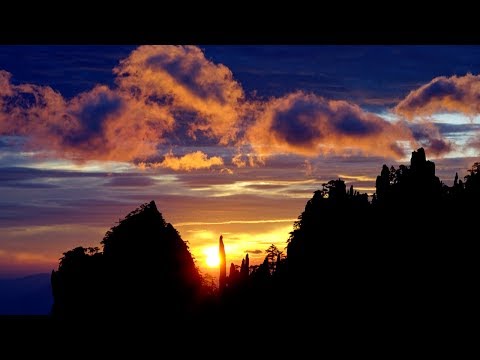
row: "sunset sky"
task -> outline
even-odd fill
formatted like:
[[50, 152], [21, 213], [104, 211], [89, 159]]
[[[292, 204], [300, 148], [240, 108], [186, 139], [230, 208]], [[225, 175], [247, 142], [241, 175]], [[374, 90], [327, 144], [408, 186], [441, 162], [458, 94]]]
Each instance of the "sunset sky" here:
[[461, 178], [478, 158], [480, 143], [480, 46], [209, 46], [0, 46], [0, 277], [48, 272], [55, 268], [62, 253], [77, 246], [98, 246], [107, 230], [141, 203], [154, 200], [167, 222], [171, 222], [189, 243], [200, 269], [209, 272], [205, 258], [218, 244], [219, 235], [223, 233], [228, 262], [239, 263], [248, 251], [252, 264], [261, 262], [269, 245], [273, 243], [283, 250], [294, 221], [303, 210], [306, 202], [323, 183], [340, 177], [361, 192], [374, 193], [375, 178], [384, 163], [395, 166], [409, 161], [411, 151], [422, 146], [437, 165], [437, 174], [444, 183], [451, 185], [456, 171]]

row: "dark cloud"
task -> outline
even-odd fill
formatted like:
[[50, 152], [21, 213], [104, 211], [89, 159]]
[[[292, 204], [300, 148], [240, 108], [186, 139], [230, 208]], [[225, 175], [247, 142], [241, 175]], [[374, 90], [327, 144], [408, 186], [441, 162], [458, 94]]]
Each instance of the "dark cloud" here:
[[59, 188], [60, 186], [52, 184], [44, 183], [40, 183], [20, 182], [16, 182], [6, 181], [4, 182], [0, 182], [0, 187], [14, 188], [27, 189], [50, 189]]
[[257, 249], [255, 250], [247, 250], [244, 252], [248, 253], [255, 254], [260, 254], [264, 253], [264, 251]]
[[451, 143], [443, 139], [431, 139], [426, 149], [426, 150], [434, 155], [439, 156], [443, 155], [452, 151], [453, 147]]
[[419, 88], [410, 92], [407, 97], [396, 106], [395, 111], [399, 114], [407, 118], [411, 119], [415, 116], [429, 116], [436, 113], [447, 112], [457, 112], [472, 116], [480, 113], [480, 76], [469, 74], [463, 76], [437, 77]]
[[105, 172], [72, 171], [56, 170], [46, 170], [33, 168], [21, 167], [0, 167], [0, 183], [5, 182], [23, 181], [28, 180], [50, 178], [83, 178], [90, 177], [101, 178], [109, 176], [109, 174]]
[[90, 137], [101, 134], [103, 123], [107, 120], [109, 116], [113, 116], [122, 108], [122, 99], [114, 94], [109, 94], [107, 90], [102, 92], [99, 92], [95, 98], [87, 102], [84, 106], [80, 107], [74, 115], [81, 119], [82, 129], [78, 132], [66, 137], [66, 140], [73, 146], [81, 144], [87, 141]]
[[317, 141], [323, 137], [319, 127], [316, 126], [316, 120], [319, 114], [326, 112], [331, 116], [330, 110], [326, 104], [314, 102], [307, 98], [299, 97], [292, 105], [284, 109], [279, 109], [273, 114], [273, 118], [271, 123], [270, 130], [282, 135], [287, 143], [300, 146], [313, 146], [314, 141]]
[[[343, 101], [328, 100], [313, 94], [307, 94], [300, 91], [277, 99], [273, 99], [259, 108], [256, 122], [247, 131], [247, 138], [256, 155], [260, 160], [273, 154], [290, 153], [312, 156], [317, 156], [321, 154], [334, 154], [351, 155], [352, 150], [371, 155], [377, 155], [403, 157], [403, 150], [396, 144], [399, 140], [410, 142], [414, 140], [410, 131], [402, 122], [389, 122], [378, 116], [364, 111], [356, 105]], [[234, 159], [237, 166], [244, 166], [245, 161], [240, 161], [238, 157]]]
[[450, 97], [454, 100], [458, 101], [462, 99], [465, 95], [464, 89], [459, 88], [451, 81], [445, 78], [437, 78], [431, 82], [428, 86], [424, 87], [421, 91], [417, 93], [417, 96], [413, 96], [401, 104], [407, 106], [414, 109], [424, 107], [429, 104], [432, 99], [442, 100], [446, 98], [446, 97]]
[[15, 136], [0, 136], [0, 148], [7, 150], [16, 150], [16, 148], [21, 148], [24, 144], [25, 146], [25, 140], [23, 137]]
[[441, 133], [439, 129], [436, 124], [429, 122], [423, 122], [419, 123], [415, 123], [408, 126], [412, 129], [412, 133], [415, 138], [425, 149], [430, 155], [438, 156], [442, 156], [452, 151], [454, 148], [453, 144], [449, 141], [443, 138]]
[[339, 121], [335, 123], [335, 127], [339, 132], [343, 134], [363, 136], [374, 134], [382, 131], [381, 127], [377, 124], [372, 122], [366, 122], [353, 114], [350, 114], [343, 117], [341, 117]]
[[436, 126], [439, 130], [442, 135], [452, 135], [456, 134], [463, 133], [475, 132], [480, 131], [480, 124], [468, 123], [461, 124], [443, 123], [437, 123]]

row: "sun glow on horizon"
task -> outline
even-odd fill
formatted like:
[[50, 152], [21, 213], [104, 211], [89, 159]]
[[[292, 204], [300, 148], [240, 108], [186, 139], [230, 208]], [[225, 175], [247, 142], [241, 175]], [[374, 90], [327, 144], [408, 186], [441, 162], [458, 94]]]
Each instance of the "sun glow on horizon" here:
[[181, 227], [180, 232], [188, 237], [191, 251], [197, 262], [199, 269], [206, 272], [216, 274], [219, 268], [219, 256], [218, 237], [222, 233], [225, 247], [227, 272], [231, 264], [240, 265], [248, 252], [249, 255], [250, 265], [260, 265], [264, 260], [266, 254], [265, 250], [272, 244], [276, 245], [280, 250], [286, 252], [287, 241], [289, 234], [293, 229], [293, 222], [286, 224], [273, 222], [263, 223], [248, 223], [248, 227], [243, 224], [232, 224], [228, 223], [219, 225], [211, 225], [207, 229], [201, 225], [197, 229], [192, 224], [188, 229]]
[[204, 249], [204, 254], [206, 255], [205, 260], [206, 265], [211, 268], [218, 267], [220, 263], [219, 252], [218, 247], [216, 246], [212, 246]]

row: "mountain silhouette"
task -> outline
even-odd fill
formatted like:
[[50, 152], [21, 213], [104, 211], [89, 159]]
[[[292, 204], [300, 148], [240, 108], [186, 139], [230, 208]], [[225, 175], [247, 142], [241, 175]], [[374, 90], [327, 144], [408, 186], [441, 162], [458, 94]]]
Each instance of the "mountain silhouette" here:
[[446, 324], [454, 318], [453, 313], [468, 316], [476, 298], [472, 284], [476, 282], [475, 255], [478, 250], [472, 231], [478, 205], [480, 185], [480, 166], [476, 162], [463, 182], [456, 179], [452, 188], [443, 184], [435, 174], [435, 164], [427, 160], [424, 148], [412, 152], [410, 165], [400, 165], [398, 169], [384, 165], [376, 181], [376, 191], [370, 203], [367, 194], [359, 193], [339, 179], [323, 184], [321, 190], [316, 191], [295, 223], [287, 243], [287, 257], [276, 262], [266, 254], [265, 262], [251, 272], [248, 281], [234, 284], [225, 298], [231, 309], [231, 315], [239, 312], [260, 317], [266, 312], [282, 314], [285, 321], [319, 320], [325, 326], [340, 326], [344, 324], [375, 324], [416, 322], [420, 319], [430, 324]]
[[230, 264], [229, 276], [226, 276], [225, 249], [228, 239], [219, 238], [219, 255], [223, 262], [220, 271], [220, 291], [215, 291], [202, 279], [187, 245], [172, 225], [166, 222], [153, 201], [133, 211], [106, 233], [102, 243], [104, 249], [79, 247], [66, 252], [51, 277], [54, 300], [52, 315], [59, 318], [86, 317], [100, 313], [104, 319], [117, 316], [169, 320], [187, 319], [221, 325], [227, 318], [233, 323], [245, 323], [245, 319], [261, 319], [268, 315], [270, 323], [276, 323], [280, 315], [283, 322], [310, 321], [332, 330], [346, 325], [362, 327], [368, 324], [381, 328], [393, 324], [423, 323], [439, 327], [453, 324], [458, 316], [469, 317], [475, 303], [477, 241], [475, 227], [480, 196], [480, 163], [475, 163], [463, 181], [456, 175], [452, 186], [444, 185], [436, 175], [434, 163], [427, 160], [424, 148], [412, 152], [410, 165], [382, 166], [371, 201], [366, 193], [360, 193], [340, 179], [329, 181], [313, 194], [296, 222], [284, 249], [271, 245], [265, 252], [264, 262], [259, 265], [250, 265], [248, 253], [240, 265]]
[[87, 316], [101, 311], [102, 316], [163, 317], [180, 317], [194, 310], [199, 296], [201, 288], [201, 278], [187, 245], [172, 225], [165, 222], [153, 201], [133, 211], [107, 232], [102, 242], [104, 251], [100, 253], [98, 248], [86, 248], [79, 247], [64, 253], [57, 271], [52, 272], [52, 287], [54, 298], [52, 315], [63, 318]]

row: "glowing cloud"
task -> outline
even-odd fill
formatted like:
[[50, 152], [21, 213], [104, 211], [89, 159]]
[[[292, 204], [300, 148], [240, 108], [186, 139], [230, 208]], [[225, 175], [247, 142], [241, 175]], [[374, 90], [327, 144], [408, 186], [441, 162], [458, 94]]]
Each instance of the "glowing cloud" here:
[[[175, 145], [178, 139], [190, 146], [205, 140], [217, 143], [221, 146], [235, 146], [237, 150], [230, 163], [239, 168], [264, 165], [267, 157], [278, 154], [292, 154], [309, 157], [332, 154], [343, 155], [358, 154], [403, 157], [403, 149], [399, 141], [415, 145], [417, 140], [438, 156], [451, 150], [452, 144], [444, 140], [436, 128], [423, 124], [414, 129], [403, 121], [393, 122], [363, 110], [359, 106], [345, 101], [328, 99], [299, 91], [265, 101], [246, 99], [242, 88], [227, 67], [208, 60], [200, 48], [193, 46], [140, 46], [113, 69], [116, 86], [99, 85], [68, 100], [50, 87], [30, 84], [13, 84], [9, 72], [0, 71], [0, 135], [18, 135], [24, 138], [29, 149], [66, 159], [82, 162], [90, 160], [129, 162], [145, 168], [167, 168], [180, 171], [188, 171], [222, 165], [225, 161], [219, 156], [209, 157], [200, 150], [177, 158], [169, 152], [161, 162], [151, 162], [160, 155], [162, 145]], [[438, 78], [409, 94], [395, 109], [397, 113], [409, 117], [446, 110], [475, 114], [479, 112], [480, 77], [469, 74], [463, 77]], [[306, 162], [306, 174], [312, 173]], [[233, 173], [230, 169], [225, 168], [224, 173]]]
[[[158, 155], [158, 146], [165, 141], [165, 135], [177, 131], [177, 137], [195, 139], [199, 133], [225, 144], [236, 139], [245, 96], [241, 87], [233, 78], [231, 71], [222, 64], [215, 64], [206, 59], [202, 51], [196, 46], [141, 46], [134, 51], [113, 70], [116, 75], [116, 87], [110, 88], [104, 85], [99, 85], [66, 101], [59, 93], [50, 88], [27, 84], [14, 85], [8, 72], [0, 71], [0, 135], [20, 135], [28, 138], [28, 144], [31, 148], [54, 153], [60, 157], [82, 161], [87, 160], [143, 161], [151, 156]], [[190, 168], [206, 168], [205, 160], [198, 167], [186, 166]], [[165, 164], [170, 164], [172, 160], [168, 157]], [[216, 165], [219, 160], [213, 157], [213, 161]]]
[[401, 123], [391, 123], [376, 115], [364, 111], [356, 105], [343, 101], [327, 100], [317, 95], [300, 92], [296, 92], [277, 99], [270, 100], [259, 112], [256, 122], [247, 130], [246, 138], [260, 159], [274, 154], [289, 153], [307, 156], [314, 156], [333, 153], [345, 154], [354, 151], [359, 151], [367, 154], [397, 157], [403, 156], [403, 150], [397, 145], [397, 141], [414, 141], [410, 130]]
[[121, 92], [112, 90], [106, 86], [100, 85], [67, 101], [58, 93], [49, 87], [43, 87], [27, 84], [11, 85], [9, 73], [2, 72], [0, 81], [6, 86], [0, 94], [0, 135], [21, 135], [28, 139], [27, 145], [31, 148], [54, 152], [57, 156], [81, 161], [93, 159], [100, 160], [130, 161], [156, 154], [158, 144], [162, 142], [162, 136], [173, 128], [174, 120], [168, 109], [155, 104], [150, 104], [130, 98]]
[[203, 132], [208, 136], [218, 139], [221, 144], [225, 144], [234, 139], [238, 130], [238, 122], [241, 105], [244, 96], [242, 88], [233, 78], [232, 72], [225, 66], [221, 64], [215, 64], [206, 59], [201, 49], [195, 46], [140, 46], [127, 58], [121, 61], [119, 66], [113, 70], [117, 77], [117, 83], [121, 89], [137, 97], [170, 105], [177, 110], [194, 111], [198, 117], [189, 124], [189, 135], [194, 137], [197, 131]]
[[407, 97], [396, 106], [395, 111], [408, 119], [412, 119], [416, 116], [429, 116], [436, 113], [447, 112], [457, 112], [472, 116], [480, 114], [480, 75], [467, 74], [467, 75], [458, 77], [458, 76], [447, 77], [443, 76], [435, 78], [433, 80], [417, 89], [410, 92]]
[[189, 153], [181, 157], [176, 157], [171, 152], [167, 154], [162, 162], [152, 163], [141, 163], [140, 166], [142, 168], [157, 168], [159, 167], [172, 169], [173, 170], [188, 171], [200, 169], [208, 169], [214, 166], [219, 166], [223, 165], [223, 159], [217, 156], [213, 156], [209, 158], [207, 154], [206, 154], [201, 151], [197, 151], [195, 152]]

